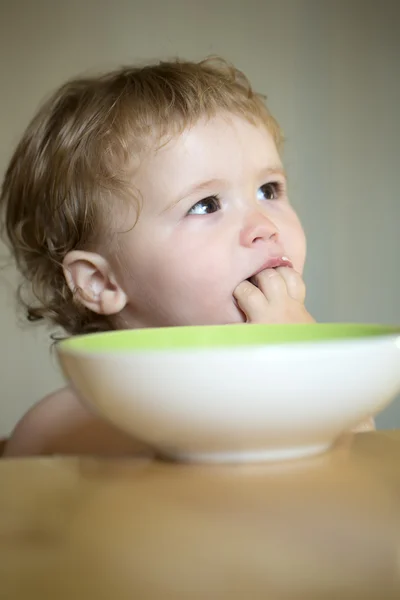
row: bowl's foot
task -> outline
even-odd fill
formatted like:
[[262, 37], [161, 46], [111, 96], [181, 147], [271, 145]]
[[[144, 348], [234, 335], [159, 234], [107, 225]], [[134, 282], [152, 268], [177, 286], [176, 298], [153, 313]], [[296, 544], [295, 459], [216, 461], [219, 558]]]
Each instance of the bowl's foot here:
[[295, 460], [327, 452], [331, 447], [333, 443], [325, 443], [317, 445], [296, 447], [292, 448], [245, 451], [198, 453], [160, 452], [160, 458], [170, 461], [184, 463], [235, 464], [269, 462]]

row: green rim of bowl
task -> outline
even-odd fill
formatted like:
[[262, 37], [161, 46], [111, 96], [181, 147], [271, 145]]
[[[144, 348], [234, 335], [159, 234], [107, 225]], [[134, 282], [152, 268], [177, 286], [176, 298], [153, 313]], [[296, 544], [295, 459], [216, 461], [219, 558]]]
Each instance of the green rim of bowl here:
[[57, 343], [59, 351], [86, 353], [111, 353], [175, 349], [210, 349], [226, 347], [256, 346], [335, 341], [386, 336], [400, 336], [400, 326], [366, 324], [338, 323], [315, 323], [309, 324], [269, 325], [249, 324], [211, 326], [194, 326], [138, 329], [134, 330], [123, 330], [89, 334], [67, 338]]

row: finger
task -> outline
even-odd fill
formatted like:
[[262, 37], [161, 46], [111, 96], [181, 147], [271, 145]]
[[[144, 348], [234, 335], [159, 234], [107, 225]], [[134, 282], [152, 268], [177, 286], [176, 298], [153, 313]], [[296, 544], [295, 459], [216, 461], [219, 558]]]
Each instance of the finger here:
[[288, 293], [285, 281], [278, 270], [272, 268], [270, 269], [266, 269], [262, 271], [254, 277], [256, 284], [266, 298], [269, 303], [274, 304], [281, 302], [283, 298], [287, 297]]
[[248, 323], [265, 322], [268, 309], [268, 303], [263, 293], [253, 284], [246, 280], [237, 286], [233, 293], [233, 295], [240, 309], [245, 315]]
[[304, 282], [300, 274], [292, 268], [288, 267], [278, 267], [278, 271], [285, 282], [289, 296], [295, 300], [303, 304], [305, 300], [306, 294], [306, 287]]

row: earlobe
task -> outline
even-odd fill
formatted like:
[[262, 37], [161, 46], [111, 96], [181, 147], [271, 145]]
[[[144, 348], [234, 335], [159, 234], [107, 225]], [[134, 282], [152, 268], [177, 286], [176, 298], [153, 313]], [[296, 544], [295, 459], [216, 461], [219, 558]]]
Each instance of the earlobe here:
[[78, 301], [94, 312], [105, 315], [115, 315], [122, 311], [127, 302], [126, 294], [118, 283], [107, 260], [95, 253], [82, 251], [72, 251], [65, 256], [63, 263], [63, 269], [65, 278], [69, 287]]

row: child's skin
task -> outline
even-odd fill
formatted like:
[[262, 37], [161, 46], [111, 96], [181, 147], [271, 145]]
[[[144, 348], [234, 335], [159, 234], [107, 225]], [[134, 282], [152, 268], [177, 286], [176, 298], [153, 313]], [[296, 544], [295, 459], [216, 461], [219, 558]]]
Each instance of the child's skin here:
[[[71, 289], [79, 289], [79, 300], [92, 310], [101, 314], [114, 315], [118, 328], [234, 323], [308, 323], [314, 321], [304, 305], [305, 287], [302, 277], [306, 252], [304, 231], [287, 197], [286, 180], [281, 160], [272, 137], [265, 126], [251, 124], [239, 116], [220, 113], [209, 121], [203, 120], [159, 149], [155, 148], [146, 155], [132, 181], [144, 202], [137, 224], [119, 233], [119, 256], [109, 254], [106, 248], [99, 248], [99, 253], [73, 251], [64, 258], [64, 272]], [[139, 443], [87, 412], [70, 389], [65, 388], [40, 401], [18, 424], [7, 446], [6, 456], [34, 454], [75, 454], [120, 455], [134, 453], [144, 449]], [[133, 213], [121, 215], [122, 226], [136, 219]]]

